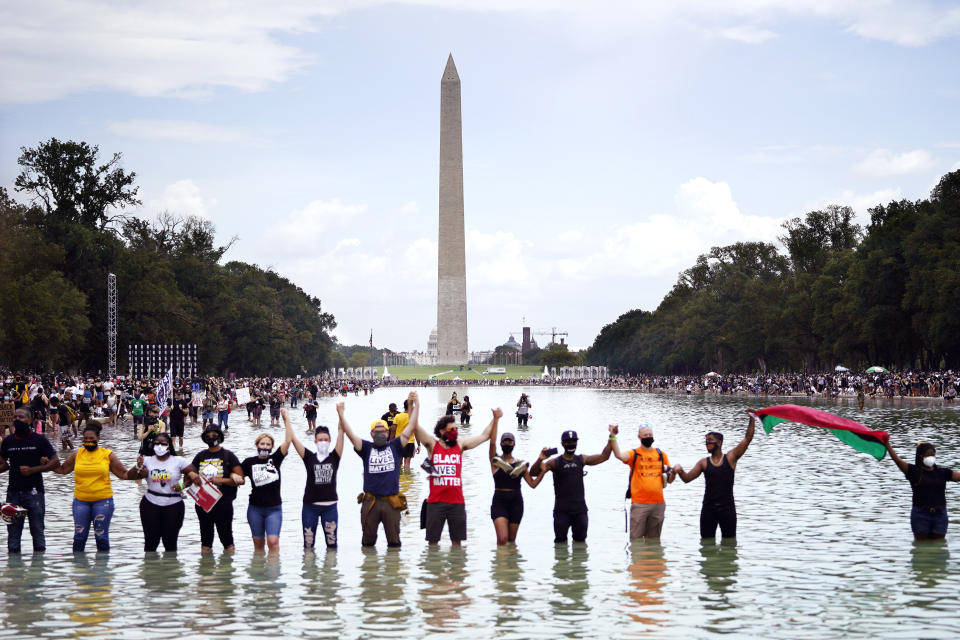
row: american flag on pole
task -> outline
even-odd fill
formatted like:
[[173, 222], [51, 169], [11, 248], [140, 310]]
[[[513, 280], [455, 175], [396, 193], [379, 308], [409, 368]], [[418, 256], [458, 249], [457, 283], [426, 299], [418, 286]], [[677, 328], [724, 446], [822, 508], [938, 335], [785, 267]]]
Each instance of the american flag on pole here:
[[172, 394], [173, 370], [172, 366], [171, 366], [159, 384], [156, 391], [156, 400], [161, 413], [166, 412], [166, 404], [168, 399]]

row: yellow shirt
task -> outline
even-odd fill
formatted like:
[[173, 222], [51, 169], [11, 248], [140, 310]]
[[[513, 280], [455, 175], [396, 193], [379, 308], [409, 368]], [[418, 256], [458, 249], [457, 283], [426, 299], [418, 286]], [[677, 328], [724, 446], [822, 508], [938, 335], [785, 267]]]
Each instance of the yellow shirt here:
[[395, 415], [393, 421], [395, 432], [395, 437], [399, 437], [409, 424], [409, 416], [407, 412], [402, 412]]
[[101, 447], [91, 452], [81, 447], [76, 454], [74, 469], [75, 490], [74, 495], [77, 500], [88, 502], [104, 500], [113, 496], [109, 473], [110, 456], [111, 450]]
[[[631, 502], [636, 503], [658, 504], [664, 502], [662, 475], [664, 465], [669, 466], [669, 461], [667, 455], [663, 453], [661, 464], [660, 455], [656, 449], [646, 450], [639, 448], [633, 450], [629, 460], [626, 464], [634, 468], [630, 479], [631, 493]], [[634, 456], [636, 456], [636, 462], [634, 465]]]

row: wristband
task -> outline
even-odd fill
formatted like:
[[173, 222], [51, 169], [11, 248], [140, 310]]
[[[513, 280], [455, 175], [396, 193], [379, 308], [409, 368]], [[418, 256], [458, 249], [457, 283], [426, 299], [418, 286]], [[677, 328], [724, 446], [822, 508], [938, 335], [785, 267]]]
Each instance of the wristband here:
[[610, 436], [609, 439], [609, 441], [615, 441], [617, 438], [617, 436]]

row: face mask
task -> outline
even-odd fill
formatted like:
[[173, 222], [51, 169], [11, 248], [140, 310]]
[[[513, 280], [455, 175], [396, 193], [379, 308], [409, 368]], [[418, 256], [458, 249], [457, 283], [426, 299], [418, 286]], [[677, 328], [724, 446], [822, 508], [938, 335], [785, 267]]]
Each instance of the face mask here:
[[653, 443], [655, 438], [651, 437], [643, 437], [645, 438], [641, 438], [641, 444], [645, 447], [650, 447]]
[[927, 467], [928, 467], [932, 468], [935, 464], [935, 456], [931, 455], [932, 456], [927, 456], [923, 458], [923, 464]]
[[711, 453], [717, 448], [717, 444], [715, 443], [706, 443], [706, 450], [710, 453]]
[[15, 435], [22, 437], [28, 434], [30, 430], [30, 425], [28, 422], [17, 419], [15, 419], [13, 423]]
[[93, 451], [97, 449], [98, 447], [98, 443], [94, 442], [84, 442], [83, 445], [85, 449], [89, 451]]
[[458, 430], [454, 428], [449, 430], [444, 433], [444, 438], [446, 442], [452, 445], [456, 443], [458, 438]]
[[373, 442], [376, 447], [382, 447], [386, 446], [388, 439], [388, 433], [374, 433], [373, 436]]
[[208, 432], [201, 437], [202, 441], [210, 447], [216, 446], [219, 442], [219, 438], [216, 434]]
[[146, 425], [151, 426], [157, 424], [158, 420], [158, 416], [148, 415], [145, 419]]
[[272, 450], [273, 449], [265, 448], [258, 448], [258, 453], [259, 457], [264, 458], [269, 457]]
[[330, 446], [330, 441], [317, 441], [316, 444], [318, 458], [322, 460], [324, 458], [329, 454]]
[[511, 454], [515, 446], [516, 445], [513, 445], [501, 444], [502, 452], [506, 455], [507, 455]]
[[162, 457], [168, 454], [169, 450], [167, 445], [158, 444], [154, 446], [154, 454], [158, 457]]
[[569, 454], [573, 454], [576, 451], [577, 445], [576, 443], [569, 443], [567, 444], [563, 444], [564, 451]]

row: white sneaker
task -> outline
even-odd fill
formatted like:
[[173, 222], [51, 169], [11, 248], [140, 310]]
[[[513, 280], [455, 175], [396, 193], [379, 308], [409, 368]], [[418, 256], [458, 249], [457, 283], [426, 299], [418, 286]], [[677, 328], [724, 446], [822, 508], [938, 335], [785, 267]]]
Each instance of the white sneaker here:
[[522, 476], [526, 473], [529, 468], [529, 463], [525, 461], [518, 461], [509, 473], [510, 477], [515, 479]]
[[494, 456], [491, 461], [494, 466], [508, 474], [512, 473], [513, 466], [502, 458], [498, 456]]

